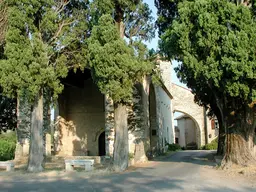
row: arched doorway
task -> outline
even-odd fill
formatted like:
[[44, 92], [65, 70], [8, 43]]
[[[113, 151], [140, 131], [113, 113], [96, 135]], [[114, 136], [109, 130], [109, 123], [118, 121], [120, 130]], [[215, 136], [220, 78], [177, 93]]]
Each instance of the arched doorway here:
[[201, 135], [199, 126], [195, 119], [188, 114], [180, 111], [174, 111], [174, 115], [175, 133], [175, 137], [176, 143], [180, 145], [181, 147], [185, 147], [187, 149], [197, 149], [200, 147]]
[[94, 82], [91, 75], [91, 71], [88, 69], [84, 69], [83, 71], [78, 69], [76, 72], [74, 70], [70, 70], [67, 77], [61, 80], [62, 84], [64, 84], [64, 89], [58, 100], [58, 115], [62, 117], [59, 126], [59, 130], [58, 130], [61, 134], [60, 140], [58, 142], [58, 155], [79, 156], [98, 156], [98, 139], [87, 139], [90, 138], [95, 138], [96, 133], [101, 132], [101, 130], [105, 125], [105, 115], [104, 106], [105, 108], [104, 96]]
[[106, 152], [105, 145], [106, 147], [105, 142], [105, 131], [101, 133], [98, 139], [99, 156], [105, 156], [106, 154]]

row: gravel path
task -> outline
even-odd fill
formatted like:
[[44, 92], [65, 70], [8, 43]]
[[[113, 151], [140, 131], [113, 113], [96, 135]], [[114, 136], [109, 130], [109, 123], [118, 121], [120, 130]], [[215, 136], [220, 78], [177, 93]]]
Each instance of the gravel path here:
[[112, 174], [103, 171], [99, 172], [98, 176], [90, 176], [86, 173], [82, 172], [69, 173], [61, 172], [53, 172], [37, 174], [26, 174], [17, 172], [10, 174], [3, 175], [3, 173], [0, 174], [0, 192], [116, 192], [120, 191], [135, 192], [155, 192], [153, 191], [174, 192], [185, 191], [192, 192], [196, 191], [215, 192], [248, 192], [246, 191], [256, 192], [256, 186], [254, 181], [247, 178], [235, 175], [229, 175], [225, 172], [214, 169], [215, 163], [208, 158], [212, 156], [213, 151], [181, 151], [169, 156], [150, 162], [139, 167], [132, 168], [124, 173], [118, 174]]

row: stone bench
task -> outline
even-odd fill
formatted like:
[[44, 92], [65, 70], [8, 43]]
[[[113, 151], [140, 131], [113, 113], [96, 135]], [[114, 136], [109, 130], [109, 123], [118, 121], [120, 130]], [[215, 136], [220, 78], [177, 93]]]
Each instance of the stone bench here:
[[12, 162], [0, 162], [0, 167], [5, 167], [6, 169], [6, 171], [13, 171], [14, 169], [14, 163]]
[[66, 171], [72, 171], [75, 165], [76, 166], [85, 166], [85, 171], [91, 171], [93, 170], [94, 160], [90, 159], [85, 159], [81, 160], [83, 159], [75, 160], [70, 160], [66, 159], [65, 162], [65, 167]]

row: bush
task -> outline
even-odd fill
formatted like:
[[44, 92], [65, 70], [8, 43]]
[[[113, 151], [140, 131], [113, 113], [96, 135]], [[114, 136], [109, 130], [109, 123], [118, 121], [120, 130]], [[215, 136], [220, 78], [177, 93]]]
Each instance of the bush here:
[[211, 143], [207, 144], [206, 145], [201, 147], [200, 149], [205, 150], [217, 150], [218, 146], [218, 139], [214, 139]]
[[15, 154], [16, 140], [16, 136], [15, 132], [9, 132], [11, 133], [1, 134], [0, 137], [0, 161], [4, 161], [14, 159]]
[[170, 151], [174, 151], [181, 150], [181, 146], [178, 144], [168, 144], [168, 150]]

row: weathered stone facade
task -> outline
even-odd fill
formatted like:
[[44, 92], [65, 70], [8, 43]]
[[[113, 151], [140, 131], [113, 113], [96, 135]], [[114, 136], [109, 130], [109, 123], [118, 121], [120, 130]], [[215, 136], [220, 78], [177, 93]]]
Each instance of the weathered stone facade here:
[[189, 117], [195, 122], [196, 128], [196, 142], [198, 146], [199, 147], [206, 144], [206, 136], [208, 140], [208, 143], [212, 141], [218, 135], [218, 131], [214, 129], [211, 128], [211, 121], [208, 116], [207, 118], [206, 115], [206, 111], [205, 113], [204, 108], [195, 103], [194, 98], [194, 96], [190, 90], [186, 88], [179, 86], [175, 84], [172, 84], [172, 92], [173, 98], [172, 102], [173, 108], [173, 112], [181, 112], [185, 114]]
[[[26, 97], [25, 91], [17, 100], [17, 130], [16, 128], [17, 136], [17, 141], [15, 153], [15, 159], [19, 159], [22, 157], [26, 157], [29, 155], [30, 137], [30, 132], [31, 126], [30, 128], [31, 114], [31, 104]], [[46, 133], [50, 133], [50, 98], [46, 91], [45, 93], [44, 91], [44, 107], [43, 112], [44, 118], [43, 131], [44, 141], [44, 145], [46, 145]], [[47, 156], [47, 153], [45, 149], [45, 153]]]
[[101, 133], [105, 131], [105, 112], [104, 95], [101, 94], [97, 87], [90, 78], [85, 80], [82, 87], [66, 86], [62, 94], [59, 98], [59, 122], [57, 126], [59, 134], [59, 145], [56, 152], [58, 155], [71, 156], [82, 156], [86, 155], [97, 156], [99, 152], [98, 139]]
[[[98, 138], [100, 134], [105, 131], [105, 155], [109, 156], [113, 156], [115, 135], [114, 122], [114, 107], [113, 102], [109, 96], [103, 96], [98, 89], [89, 76], [86, 76], [83, 85], [79, 87], [69, 85], [65, 85], [65, 89], [59, 99], [58, 108], [59, 114], [55, 135], [55, 148], [56, 154], [67, 156], [99, 155], [99, 147]], [[171, 103], [169, 79], [167, 77], [171, 78], [171, 70], [167, 73], [165, 68], [172, 66], [165, 63], [164, 69], [164, 73], [168, 81], [158, 86], [152, 85], [150, 77], [145, 77], [141, 83], [139, 83], [134, 87], [133, 98], [127, 108], [128, 116], [129, 148], [130, 158], [137, 162], [141, 162], [146, 161], [148, 156], [155, 152], [164, 152], [166, 144], [174, 142], [174, 134], [172, 130], [171, 121]], [[76, 78], [73, 73], [72, 82]], [[167, 85], [168, 89], [164, 86]], [[79, 77], [81, 82], [81, 77]]]
[[[194, 96], [189, 90], [175, 85], [171, 83], [171, 66], [170, 62], [159, 62], [159, 67], [162, 78], [160, 84], [154, 85], [151, 81], [151, 77], [146, 77], [134, 87], [133, 98], [129, 105], [127, 106], [128, 118], [129, 144], [129, 156], [133, 163], [144, 162], [150, 157], [166, 151], [167, 145], [175, 142], [175, 138], [173, 112], [178, 111], [185, 113], [194, 120], [197, 128], [197, 139], [200, 146], [205, 143], [205, 132], [204, 113], [203, 108], [194, 103]], [[63, 81], [65, 88], [63, 92], [59, 97], [58, 103], [54, 111], [55, 115], [54, 145], [53, 148], [55, 155], [64, 156], [97, 156], [101, 155], [113, 157], [115, 135], [114, 122], [114, 104], [110, 97], [106, 95], [102, 95], [97, 87], [92, 80], [89, 69], [82, 73], [81, 71], [76, 73], [70, 72], [69, 76]], [[50, 148], [48, 144], [46, 152], [48, 154]], [[50, 139], [49, 135], [47, 140], [49, 144]], [[101, 152], [104, 147], [104, 153]], [[206, 125], [210, 127], [210, 123]]]

